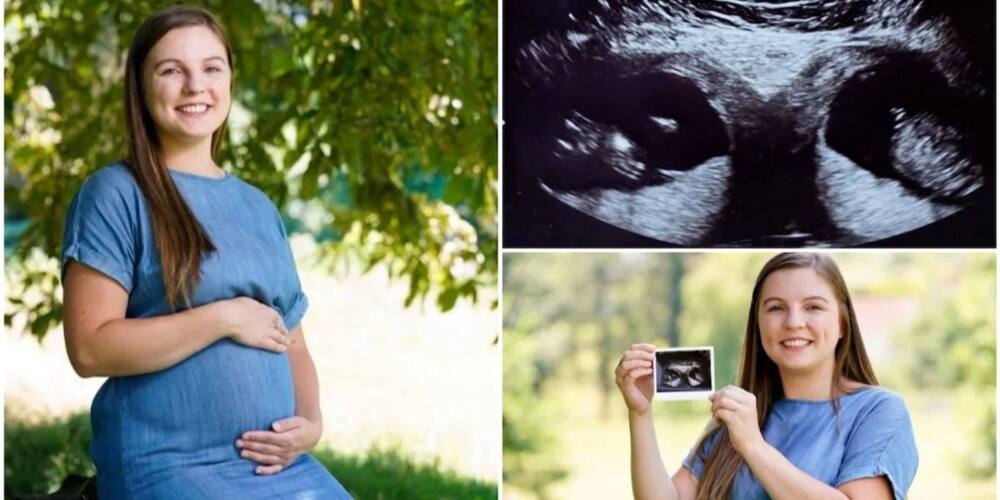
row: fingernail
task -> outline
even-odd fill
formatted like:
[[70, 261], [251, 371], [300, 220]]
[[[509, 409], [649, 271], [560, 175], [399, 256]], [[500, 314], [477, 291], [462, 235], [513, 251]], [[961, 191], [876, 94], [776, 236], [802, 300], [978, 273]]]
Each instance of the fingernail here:
[[243, 446], [243, 441], [241, 440], [237, 440], [236, 442], [236, 446], [241, 447]]
[[280, 424], [275, 423], [274, 425], [274, 429], [277, 431], [280, 431], [281, 429], [281, 428]]
[[284, 351], [286, 348], [286, 346], [282, 344], [283, 345], [279, 345], [279, 350]]
[[257, 468], [255, 472], [258, 474], [261, 474], [263, 470], [262, 468]]

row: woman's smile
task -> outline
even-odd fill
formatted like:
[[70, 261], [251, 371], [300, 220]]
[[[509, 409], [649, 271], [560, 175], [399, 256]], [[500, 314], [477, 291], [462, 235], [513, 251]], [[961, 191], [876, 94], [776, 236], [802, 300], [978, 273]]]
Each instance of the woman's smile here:
[[784, 349], [790, 352], [801, 352], [812, 345], [814, 343], [812, 341], [807, 339], [801, 338], [792, 338], [790, 339], [783, 340], [779, 343]]
[[183, 117], [192, 117], [196, 118], [205, 116], [206, 112], [213, 106], [206, 104], [188, 104], [190, 105], [185, 105], [175, 108]]

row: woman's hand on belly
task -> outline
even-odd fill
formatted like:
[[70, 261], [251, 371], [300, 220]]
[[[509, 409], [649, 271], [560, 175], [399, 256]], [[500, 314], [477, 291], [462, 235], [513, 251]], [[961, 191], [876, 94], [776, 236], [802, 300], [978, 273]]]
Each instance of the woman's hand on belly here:
[[258, 301], [248, 297], [239, 297], [215, 302], [222, 312], [223, 329], [228, 337], [239, 344], [280, 353], [284, 353], [288, 349], [289, 334], [281, 316], [276, 310]]
[[264, 475], [276, 474], [293, 462], [301, 455], [312, 449], [319, 440], [322, 430], [320, 425], [300, 416], [295, 416], [277, 421], [272, 424], [273, 431], [247, 431], [236, 442], [237, 448], [241, 449], [241, 456], [261, 464], [256, 469], [256, 473]]

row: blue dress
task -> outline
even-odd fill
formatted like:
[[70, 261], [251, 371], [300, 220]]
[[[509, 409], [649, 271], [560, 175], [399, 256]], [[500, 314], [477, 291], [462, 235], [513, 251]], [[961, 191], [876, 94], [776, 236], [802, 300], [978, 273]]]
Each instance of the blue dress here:
[[[765, 441], [776, 448], [794, 465], [811, 476], [831, 486], [836, 487], [852, 480], [885, 475], [890, 482], [896, 500], [904, 499], [915, 475], [918, 463], [917, 451], [910, 418], [902, 399], [897, 395], [880, 387], [865, 387], [840, 398], [839, 421], [830, 401], [777, 400], [762, 430]], [[737, 472], [730, 500], [762, 500], [770, 498], [745, 464]], [[707, 454], [721, 435], [715, 430], [702, 448], [703, 455], [692, 450], [682, 463], [697, 477], [701, 476]]]
[[[234, 441], [246, 430], [269, 430], [272, 422], [295, 415], [294, 387], [287, 355], [251, 348], [224, 338], [167, 369], [147, 374], [109, 378], [96, 395], [91, 410], [93, 436], [90, 451], [98, 472], [99, 497], [105, 500], [160, 499], [335, 499], [351, 498], [331, 474], [309, 454], [304, 454], [277, 475], [255, 475], [256, 462], [240, 457]], [[193, 307], [240, 296], [250, 297], [279, 311], [290, 332], [298, 325], [309, 303], [300, 285], [282, 221], [271, 201], [259, 190], [231, 175], [218, 179], [170, 171], [176, 185], [218, 250], [202, 259], [202, 279], [191, 298]], [[127, 319], [169, 314], [148, 205], [129, 168], [118, 162], [98, 171], [86, 180], [69, 206], [64, 234], [62, 270], [71, 259], [92, 267], [120, 283], [128, 293]]]

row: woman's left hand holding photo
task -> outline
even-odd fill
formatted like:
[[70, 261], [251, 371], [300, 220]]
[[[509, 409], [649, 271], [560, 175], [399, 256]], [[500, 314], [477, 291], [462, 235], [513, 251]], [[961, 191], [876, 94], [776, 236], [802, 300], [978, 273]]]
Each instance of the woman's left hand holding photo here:
[[264, 475], [277, 474], [303, 454], [311, 450], [318, 442], [322, 433], [322, 426], [304, 417], [294, 416], [272, 423], [272, 431], [247, 431], [235, 443], [242, 457], [256, 462], [260, 464], [255, 470], [258, 474]]
[[729, 385], [709, 396], [709, 400], [712, 402], [711, 411], [714, 419], [727, 428], [729, 438], [735, 450], [746, 458], [753, 448], [765, 443], [758, 421], [756, 397], [751, 393], [737, 386]]

